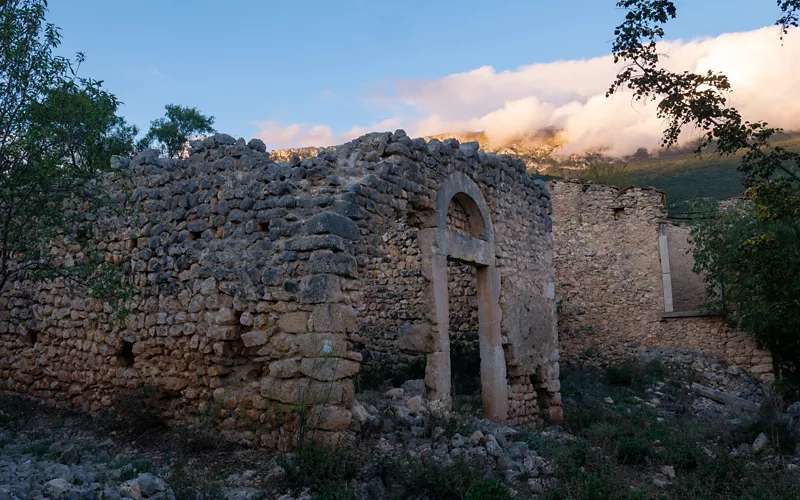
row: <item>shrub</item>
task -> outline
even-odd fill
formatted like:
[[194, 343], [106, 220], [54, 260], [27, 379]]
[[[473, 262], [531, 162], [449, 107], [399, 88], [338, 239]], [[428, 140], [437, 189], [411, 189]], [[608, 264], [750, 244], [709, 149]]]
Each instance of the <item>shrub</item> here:
[[467, 488], [465, 496], [465, 500], [494, 500], [511, 499], [510, 495], [508, 491], [499, 480], [492, 478], [485, 478], [481, 480], [474, 480]]
[[326, 445], [319, 445], [308, 443], [298, 448], [294, 455], [283, 455], [278, 458], [278, 463], [286, 472], [286, 478], [291, 488], [295, 489], [308, 488], [315, 492], [320, 493], [339, 487], [353, 479], [357, 476], [362, 459], [353, 448], [338, 448]]
[[313, 493], [311, 496], [311, 500], [359, 500], [360, 498], [357, 491], [346, 485], [338, 485], [340, 486], [329, 487], [319, 493]]
[[117, 398], [113, 407], [112, 426], [132, 431], [138, 434], [142, 434], [151, 431], [165, 429], [167, 425], [158, 401], [161, 395], [160, 391], [150, 386], [143, 386], [135, 391], [126, 393]]
[[176, 500], [222, 500], [228, 498], [222, 490], [219, 484], [205, 476], [190, 473], [188, 470], [189, 465], [185, 463], [178, 463], [173, 466], [170, 474], [168, 478], [169, 485], [173, 492]]
[[444, 500], [468, 500], [509, 499], [510, 495], [501, 482], [494, 478], [482, 476], [464, 460], [457, 460], [450, 468], [429, 459], [406, 459], [394, 461], [383, 462], [383, 470], [384, 482], [388, 484], [399, 484], [405, 489], [407, 498], [434, 498]]
[[649, 444], [641, 437], [625, 437], [620, 439], [616, 451], [616, 458], [618, 462], [627, 465], [644, 465], [648, 456]]
[[664, 379], [666, 374], [665, 370], [662, 364], [659, 360], [654, 360], [646, 363], [631, 361], [627, 361], [621, 364], [607, 367], [604, 373], [606, 383], [612, 386], [621, 386], [630, 387], [634, 386], [641, 387]]
[[632, 386], [634, 379], [634, 367], [632, 363], [627, 363], [620, 365], [610, 366], [604, 371], [605, 378], [607, 383], [613, 386]]
[[154, 468], [152, 463], [147, 459], [139, 459], [131, 457], [116, 457], [109, 465], [110, 468], [120, 469], [121, 472], [119, 480], [122, 481], [126, 481], [137, 477], [139, 474], [152, 472]]

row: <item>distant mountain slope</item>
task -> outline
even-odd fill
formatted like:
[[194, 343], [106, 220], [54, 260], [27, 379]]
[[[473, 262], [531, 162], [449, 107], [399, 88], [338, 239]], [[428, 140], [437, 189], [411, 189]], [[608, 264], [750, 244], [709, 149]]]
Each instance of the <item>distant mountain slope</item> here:
[[[563, 142], [555, 130], [545, 130], [535, 134], [524, 134], [501, 144], [493, 144], [483, 132], [467, 132], [429, 136], [424, 139], [440, 139], [455, 138], [461, 142], [479, 141], [482, 150], [493, 153], [506, 154], [520, 159], [528, 166], [528, 171], [542, 178], [568, 177], [603, 182], [602, 180], [587, 178], [587, 166], [594, 162], [602, 162], [609, 169], [616, 169], [612, 184], [633, 185], [640, 187], [654, 187], [666, 191], [670, 212], [674, 214], [686, 212], [691, 201], [706, 198], [714, 200], [723, 200], [743, 195], [743, 174], [736, 169], [742, 162], [739, 156], [722, 157], [713, 153], [698, 156], [689, 148], [672, 151], [661, 151], [655, 155], [638, 154], [627, 158], [607, 158], [595, 153], [559, 158], [556, 154]], [[276, 162], [289, 161], [295, 153], [302, 159], [316, 156], [323, 151], [337, 148], [314, 147], [298, 148], [273, 151], [269, 153]], [[800, 151], [800, 133], [793, 133], [774, 143], [791, 150]]]
[[[741, 156], [721, 156], [714, 153], [707, 153], [699, 156], [690, 150], [660, 152], [658, 156], [650, 158], [629, 159], [627, 166], [628, 183], [642, 187], [652, 186], [667, 192], [669, 208], [671, 213], [686, 211], [690, 202], [698, 199], [707, 198], [718, 201], [743, 195], [744, 189], [743, 182], [744, 176], [738, 169], [741, 164]], [[800, 134], [794, 133], [783, 137], [773, 144], [791, 150], [800, 151]]]

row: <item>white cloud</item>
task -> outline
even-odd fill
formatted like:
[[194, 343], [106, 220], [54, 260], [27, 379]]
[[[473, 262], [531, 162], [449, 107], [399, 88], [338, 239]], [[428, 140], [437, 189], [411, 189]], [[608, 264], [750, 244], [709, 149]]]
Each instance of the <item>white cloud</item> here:
[[267, 144], [269, 150], [310, 146], [329, 146], [343, 143], [371, 132], [393, 130], [401, 127], [402, 123], [397, 119], [388, 119], [365, 126], [355, 126], [342, 134], [334, 134], [331, 128], [326, 125], [291, 124], [287, 125], [277, 121], [262, 121], [253, 123], [259, 128], [256, 136]]
[[[297, 141], [306, 145], [326, 145], [318, 141], [340, 142], [369, 131], [403, 127], [412, 135], [427, 135], [449, 132], [485, 130], [492, 141], [499, 141], [546, 127], [562, 128], [568, 144], [563, 152], [575, 152], [604, 147], [612, 154], [627, 154], [639, 147], [658, 148], [664, 123], [656, 117], [654, 103], [633, 102], [629, 94], [622, 93], [606, 99], [605, 93], [618, 71], [610, 55], [587, 60], [561, 61], [523, 66], [515, 70], [498, 72], [489, 66], [432, 80], [404, 80], [393, 82], [374, 103], [406, 118], [386, 120], [367, 127], [356, 127], [344, 134], [336, 135], [326, 126], [304, 127], [298, 125], [282, 126], [273, 122], [258, 137], [277, 136], [282, 140]], [[795, 92], [800, 86], [800, 30], [792, 30], [781, 45], [777, 28], [769, 27], [749, 32], [724, 34], [714, 38], [665, 42], [659, 48], [667, 55], [663, 61], [667, 68], [678, 71], [704, 72], [708, 70], [721, 71], [730, 77], [733, 88], [730, 98], [746, 119], [768, 121], [771, 125], [800, 131], [800, 100]], [[684, 139], [693, 132], [686, 131]]]
[[302, 124], [297, 124], [285, 125], [277, 121], [263, 121], [253, 123], [260, 129], [256, 136], [267, 144], [268, 149], [278, 149], [302, 146], [327, 146], [334, 144], [334, 136], [330, 127], [326, 125], [317, 125], [309, 126]]

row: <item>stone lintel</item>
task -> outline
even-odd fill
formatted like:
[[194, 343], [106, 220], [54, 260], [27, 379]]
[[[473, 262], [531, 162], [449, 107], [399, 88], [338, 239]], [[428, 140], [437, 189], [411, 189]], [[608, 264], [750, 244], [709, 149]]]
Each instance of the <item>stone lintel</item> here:
[[447, 231], [446, 234], [446, 246], [445, 253], [451, 257], [462, 261], [484, 266], [492, 264], [491, 253], [491, 249], [488, 242], [474, 237]]

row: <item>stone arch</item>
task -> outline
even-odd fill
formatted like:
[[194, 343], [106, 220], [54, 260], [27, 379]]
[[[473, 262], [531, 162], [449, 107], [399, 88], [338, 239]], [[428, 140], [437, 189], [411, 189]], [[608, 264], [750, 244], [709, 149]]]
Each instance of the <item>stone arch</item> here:
[[[435, 237], [430, 246], [430, 276], [433, 286], [434, 320], [432, 351], [428, 356], [426, 371], [426, 383], [432, 400], [440, 400], [448, 409], [451, 404], [449, 309], [447, 278], [447, 258], [453, 258], [476, 266], [478, 313], [478, 331], [480, 348], [482, 400], [485, 417], [493, 421], [504, 421], [508, 413], [508, 392], [505, 359], [500, 328], [501, 312], [499, 305], [500, 287], [500, 274], [495, 264], [494, 231], [489, 208], [478, 186], [464, 173], [455, 172], [446, 180], [438, 191], [435, 214]], [[471, 236], [452, 232], [447, 229], [447, 217], [450, 204], [454, 198], [464, 207], [468, 215]]]

